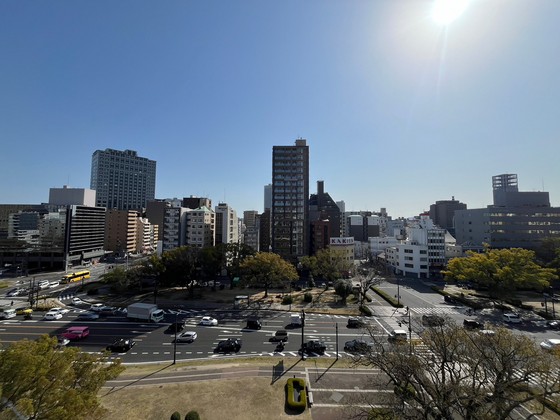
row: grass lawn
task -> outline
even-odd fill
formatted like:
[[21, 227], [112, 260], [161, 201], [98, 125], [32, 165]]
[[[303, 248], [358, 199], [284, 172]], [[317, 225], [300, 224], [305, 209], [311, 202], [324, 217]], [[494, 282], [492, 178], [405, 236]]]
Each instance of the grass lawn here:
[[[100, 392], [100, 401], [107, 412], [103, 419], [122, 418], [126, 419], [167, 420], [174, 411], [178, 411], [183, 418], [188, 411], [193, 410], [197, 411], [202, 419], [223, 419], [232, 420], [283, 419], [296, 418], [306, 420], [312, 419], [309, 408], [301, 413], [295, 413], [286, 408], [284, 386], [291, 375], [287, 374], [273, 383], [270, 377], [242, 377], [225, 375], [220, 379], [152, 385], [137, 385], [115, 389], [103, 388]], [[166, 372], [188, 373], [195, 374], [198, 369], [211, 368], [222, 368], [231, 366], [255, 369], [262, 365], [262, 360], [234, 363], [230, 359], [227, 363], [217, 363], [210, 361], [199, 363], [190, 362], [170, 367]], [[118, 379], [125, 379], [130, 375], [146, 375], [161, 369], [160, 365], [129, 367]], [[301, 367], [314, 362], [307, 361], [297, 365]], [[183, 381], [180, 375], [176, 381]], [[320, 360], [320, 364], [327, 363]], [[344, 362], [340, 367], [348, 363]]]

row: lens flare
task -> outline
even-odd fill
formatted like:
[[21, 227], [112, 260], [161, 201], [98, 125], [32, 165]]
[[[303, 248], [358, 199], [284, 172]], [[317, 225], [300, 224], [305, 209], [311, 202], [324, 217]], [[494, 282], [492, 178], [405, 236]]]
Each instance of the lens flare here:
[[464, 12], [468, 5], [469, 0], [435, 0], [432, 11], [432, 19], [437, 23], [443, 25], [448, 25], [460, 16]]

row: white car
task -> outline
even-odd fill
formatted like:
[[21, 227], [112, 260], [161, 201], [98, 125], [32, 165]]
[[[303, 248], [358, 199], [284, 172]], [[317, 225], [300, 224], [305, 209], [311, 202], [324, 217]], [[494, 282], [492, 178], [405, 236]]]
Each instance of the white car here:
[[541, 348], [544, 350], [551, 350], [555, 349], [560, 348], [560, 339], [548, 339], [540, 343]]
[[77, 297], [73, 297], [71, 303], [74, 305], [80, 305], [84, 303], [84, 301]]
[[44, 320], [57, 320], [62, 318], [62, 314], [57, 311], [48, 311], [44, 316]]
[[177, 336], [177, 342], [188, 342], [190, 343], [197, 339], [197, 333], [193, 331], [186, 331]]
[[56, 307], [52, 307], [48, 312], [57, 312], [63, 315], [69, 312], [71, 310], [64, 308]]
[[507, 313], [503, 314], [503, 320], [504, 322], [515, 323], [521, 323], [522, 321], [521, 317], [518, 314], [514, 313]]
[[61, 283], [57, 280], [53, 280], [55, 281], [50, 281], [49, 284], [49, 288], [54, 288], [59, 286], [60, 284]]
[[102, 303], [91, 304], [90, 310], [95, 312], [99, 312], [106, 306]]
[[199, 323], [199, 325], [212, 326], [217, 326], [218, 324], [218, 320], [214, 318], [208, 316], [204, 316]]

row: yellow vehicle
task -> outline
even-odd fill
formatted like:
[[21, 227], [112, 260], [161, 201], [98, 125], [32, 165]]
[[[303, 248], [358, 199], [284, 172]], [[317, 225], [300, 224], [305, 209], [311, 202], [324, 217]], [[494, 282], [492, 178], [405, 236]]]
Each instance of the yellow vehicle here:
[[31, 314], [33, 313], [33, 309], [29, 308], [17, 308], [16, 311], [16, 315], [24, 315]]
[[65, 284], [79, 281], [90, 278], [90, 271], [86, 270], [82, 270], [84, 271], [80, 271], [72, 273], [67, 274], [61, 278], [61, 283]]

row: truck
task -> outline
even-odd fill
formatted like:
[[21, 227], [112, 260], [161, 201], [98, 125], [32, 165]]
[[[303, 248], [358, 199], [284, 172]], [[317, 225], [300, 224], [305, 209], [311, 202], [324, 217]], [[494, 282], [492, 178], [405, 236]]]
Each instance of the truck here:
[[156, 304], [140, 303], [135, 303], [127, 306], [127, 318], [134, 320], [140, 320], [152, 322], [159, 322], [163, 320], [164, 316], [163, 310], [159, 309]]

